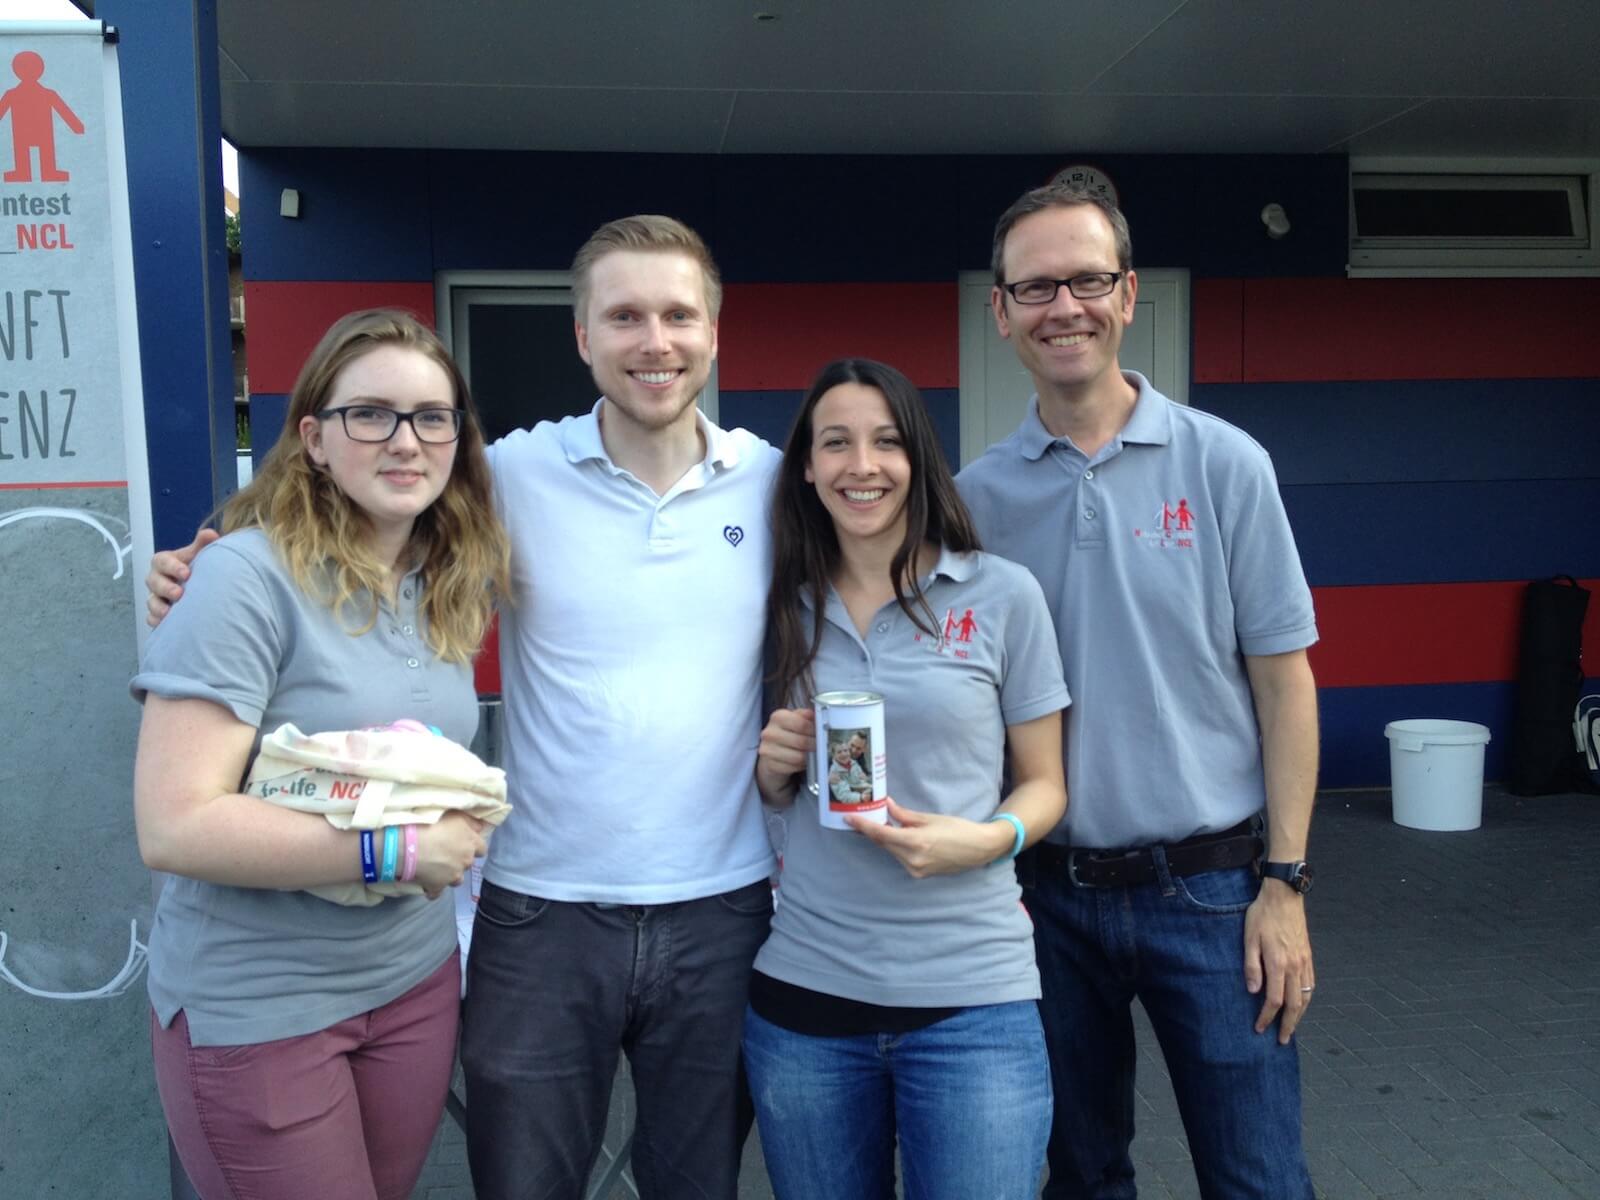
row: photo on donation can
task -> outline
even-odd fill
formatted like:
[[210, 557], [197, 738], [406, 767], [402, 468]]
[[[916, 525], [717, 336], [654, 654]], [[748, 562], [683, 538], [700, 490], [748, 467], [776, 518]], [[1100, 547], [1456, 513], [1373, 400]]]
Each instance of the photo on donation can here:
[[887, 821], [886, 757], [883, 724], [883, 704], [881, 696], [863, 692], [822, 693], [813, 699], [817, 733], [816, 761], [809, 785], [818, 798], [819, 819], [824, 828], [850, 829], [844, 818], [853, 813], [882, 823]]

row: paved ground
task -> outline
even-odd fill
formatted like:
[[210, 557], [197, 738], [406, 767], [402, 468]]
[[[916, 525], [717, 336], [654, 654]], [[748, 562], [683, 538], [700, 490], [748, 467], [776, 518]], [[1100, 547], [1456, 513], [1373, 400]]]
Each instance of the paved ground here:
[[[1311, 840], [1319, 877], [1311, 908], [1318, 973], [1317, 999], [1300, 1028], [1306, 1141], [1318, 1194], [1333, 1200], [1368, 1200], [1373, 1197], [1563, 1200], [1600, 1194], [1600, 797], [1518, 799], [1490, 790], [1480, 831], [1424, 834], [1391, 824], [1386, 792], [1324, 796]], [[1146, 1119], [1136, 1150], [1150, 1197], [1198, 1196], [1169, 1090], [1158, 1084], [1159, 1062], [1145, 1039]]]
[[[1307, 1147], [1319, 1196], [1331, 1200], [1523, 1200], [1593, 1200], [1600, 1195], [1600, 796], [1517, 799], [1489, 789], [1482, 830], [1463, 833], [1422, 833], [1393, 825], [1386, 791], [1322, 796], [1311, 843], [1320, 877], [1310, 905], [1319, 987], [1301, 1035]], [[1180, 1200], [1198, 1195], [1172, 1096], [1148, 1027], [1141, 1027], [1140, 1135], [1134, 1147], [1143, 1197]], [[416, 1200], [471, 1200], [461, 1136], [447, 1120], [436, 1142]], [[742, 1200], [771, 1197], [754, 1142], [746, 1156]], [[622, 1085], [612, 1114], [615, 1131], [631, 1116], [631, 1097]], [[620, 1184], [606, 1200], [626, 1200], [633, 1192]]]

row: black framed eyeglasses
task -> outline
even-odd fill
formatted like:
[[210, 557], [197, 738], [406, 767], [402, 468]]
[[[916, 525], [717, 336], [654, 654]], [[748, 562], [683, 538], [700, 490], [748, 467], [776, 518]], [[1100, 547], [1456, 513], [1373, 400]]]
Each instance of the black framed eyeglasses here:
[[346, 434], [353, 442], [382, 443], [393, 437], [402, 421], [408, 423], [419, 441], [432, 444], [447, 444], [459, 439], [463, 416], [462, 409], [435, 407], [403, 412], [377, 405], [351, 405], [320, 410], [316, 415], [323, 419], [338, 415]]
[[1020, 305], [1044, 305], [1054, 300], [1061, 286], [1067, 287], [1071, 295], [1079, 299], [1096, 299], [1110, 294], [1127, 272], [1087, 273], [1067, 279], [1032, 279], [999, 285]]

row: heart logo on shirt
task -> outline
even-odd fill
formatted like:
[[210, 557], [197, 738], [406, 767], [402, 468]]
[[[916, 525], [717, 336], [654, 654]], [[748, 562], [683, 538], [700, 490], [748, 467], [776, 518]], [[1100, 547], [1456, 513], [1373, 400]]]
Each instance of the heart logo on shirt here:
[[723, 527], [723, 535], [730, 545], [737, 547], [744, 538], [744, 533], [741, 527], [732, 525]]

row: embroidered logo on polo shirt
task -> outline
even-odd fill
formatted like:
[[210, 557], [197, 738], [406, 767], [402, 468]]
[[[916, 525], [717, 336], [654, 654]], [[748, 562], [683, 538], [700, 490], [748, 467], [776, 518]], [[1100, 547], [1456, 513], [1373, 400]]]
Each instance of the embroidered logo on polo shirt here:
[[[946, 614], [936, 650], [941, 654], [949, 650], [958, 658], [967, 659], [970, 655], [969, 647], [974, 633], [980, 629], [972, 608], [966, 608], [963, 614], [958, 617], [955, 609], [949, 608]], [[914, 634], [914, 642], [924, 641], [925, 634], [920, 630]]]
[[737, 547], [742, 541], [744, 537], [744, 533], [741, 527], [734, 525], [729, 525], [724, 527], [722, 532], [724, 537], [732, 546]]
[[1194, 515], [1185, 497], [1174, 503], [1163, 501], [1150, 529], [1136, 527], [1133, 532], [1135, 538], [1145, 545], [1158, 549], [1194, 549]]

